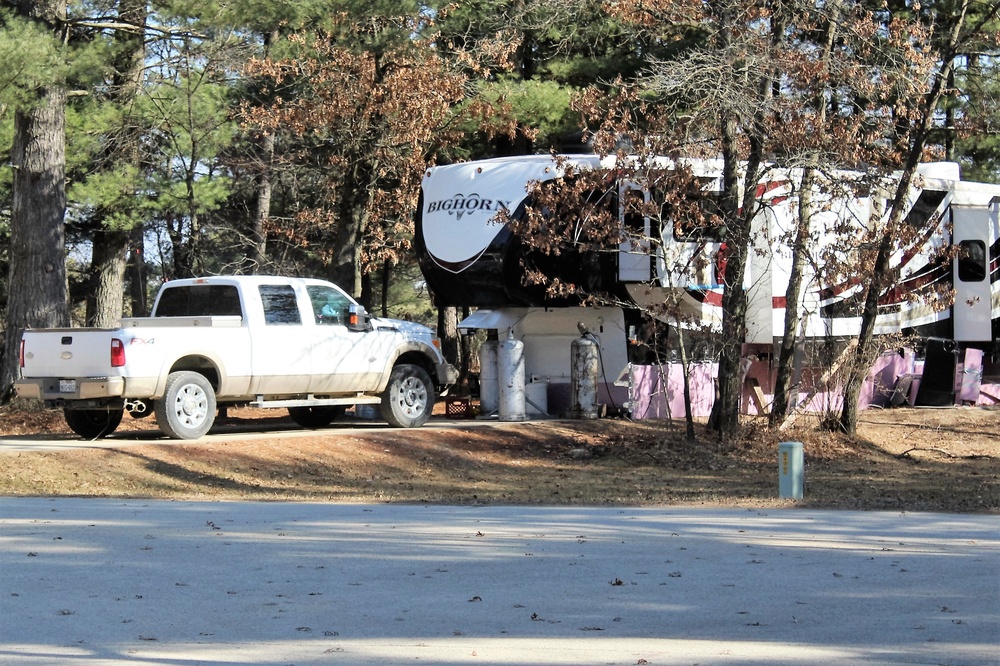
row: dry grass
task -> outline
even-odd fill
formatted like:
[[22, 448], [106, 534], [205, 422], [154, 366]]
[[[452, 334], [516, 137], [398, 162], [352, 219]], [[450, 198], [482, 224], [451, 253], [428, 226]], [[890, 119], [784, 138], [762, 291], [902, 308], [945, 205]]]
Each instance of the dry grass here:
[[[155, 422], [127, 419], [108, 447], [36, 452], [0, 452], [0, 495], [170, 498], [174, 499], [544, 504], [699, 504], [756, 507], [786, 505], [833, 508], [1000, 512], [1000, 410], [959, 408], [947, 410], [905, 409], [865, 412], [857, 439], [820, 430], [806, 418], [793, 431], [779, 434], [749, 422], [744, 437], [723, 445], [699, 425], [696, 443], [685, 442], [681, 426], [667, 421], [547, 421], [499, 424], [466, 424], [401, 431], [370, 422], [351, 422], [308, 434], [294, 428], [282, 413], [237, 409], [213, 431], [230, 435], [181, 443], [154, 437]], [[782, 440], [804, 441], [806, 456], [806, 498], [799, 502], [777, 499], [777, 443]], [[0, 433], [17, 439], [68, 432], [58, 413], [0, 407]]]

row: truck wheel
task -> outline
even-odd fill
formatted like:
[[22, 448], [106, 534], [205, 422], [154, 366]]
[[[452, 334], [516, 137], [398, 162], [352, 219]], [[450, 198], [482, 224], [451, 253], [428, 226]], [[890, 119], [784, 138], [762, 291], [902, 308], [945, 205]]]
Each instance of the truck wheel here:
[[335, 420], [342, 417], [346, 411], [346, 406], [310, 406], [308, 407], [292, 407], [288, 408], [288, 412], [291, 419], [298, 425], [302, 427], [312, 429], [325, 427]]
[[388, 385], [383, 395], [380, 407], [381, 415], [393, 427], [419, 427], [427, 421], [432, 412], [435, 398], [433, 385], [427, 372], [417, 365], [402, 364], [393, 368]]
[[171, 438], [180, 439], [194, 439], [206, 434], [214, 423], [216, 412], [216, 400], [214, 390], [206, 378], [199, 373], [188, 371], [178, 371], [170, 374], [167, 379], [164, 396], [155, 402], [155, 415], [161, 431]]
[[74, 409], [66, 407], [64, 411], [64, 418], [71, 430], [85, 439], [93, 440], [102, 438], [112, 433], [119, 425], [123, 416], [123, 409]]

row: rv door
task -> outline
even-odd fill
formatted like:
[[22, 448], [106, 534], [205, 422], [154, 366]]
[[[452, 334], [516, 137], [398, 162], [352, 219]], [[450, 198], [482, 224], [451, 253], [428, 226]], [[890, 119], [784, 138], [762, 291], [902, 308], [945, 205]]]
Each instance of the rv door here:
[[650, 253], [650, 238], [651, 224], [649, 216], [644, 213], [644, 207], [649, 201], [649, 193], [638, 185], [630, 183], [626, 183], [619, 187], [619, 215], [623, 229], [624, 238], [619, 247], [619, 282], [649, 282], [652, 274], [652, 261]]
[[988, 253], [990, 245], [990, 209], [985, 207], [961, 206], [953, 205], [951, 209], [953, 229], [953, 242], [958, 252], [953, 264], [953, 282], [955, 290], [955, 299], [952, 309], [954, 328], [954, 340], [964, 342], [983, 342], [992, 340], [991, 321], [991, 289], [989, 277]]

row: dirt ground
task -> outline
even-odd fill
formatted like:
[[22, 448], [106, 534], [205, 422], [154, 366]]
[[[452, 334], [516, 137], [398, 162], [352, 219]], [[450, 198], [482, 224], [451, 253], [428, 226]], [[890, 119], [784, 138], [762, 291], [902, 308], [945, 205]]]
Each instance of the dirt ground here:
[[[604, 419], [589, 421], [550, 420], [503, 424], [459, 421], [458, 425], [438, 427], [438, 417], [419, 430], [393, 430], [378, 422], [349, 419], [307, 435], [281, 436], [296, 428], [282, 411], [231, 409], [212, 432], [254, 432], [254, 437], [190, 443], [151, 438], [145, 441], [122, 439], [110, 447], [37, 452], [5, 452], [0, 444], [0, 495], [67, 496], [233, 500], [616, 505], [703, 505], [761, 507], [782, 506], [920, 511], [1000, 513], [1000, 408], [960, 408], [944, 409], [899, 408], [864, 412], [856, 439], [819, 429], [816, 417], [804, 415], [792, 429], [779, 434], [749, 420], [740, 439], [723, 445], [699, 424], [696, 443], [685, 442], [683, 425], [677, 422]], [[59, 412], [26, 410], [15, 405], [0, 408], [0, 437], [69, 432]], [[806, 461], [804, 500], [778, 499], [777, 444], [781, 441], [803, 441]], [[156, 431], [153, 417], [136, 421], [126, 416], [119, 431]]]

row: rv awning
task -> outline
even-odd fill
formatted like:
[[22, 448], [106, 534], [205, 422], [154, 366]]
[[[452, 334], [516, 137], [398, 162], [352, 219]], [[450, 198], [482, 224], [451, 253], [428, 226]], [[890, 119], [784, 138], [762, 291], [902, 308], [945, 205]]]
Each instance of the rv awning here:
[[457, 328], [464, 329], [487, 329], [500, 330], [507, 329], [515, 325], [522, 317], [510, 312], [486, 310], [477, 310], [459, 323]]

